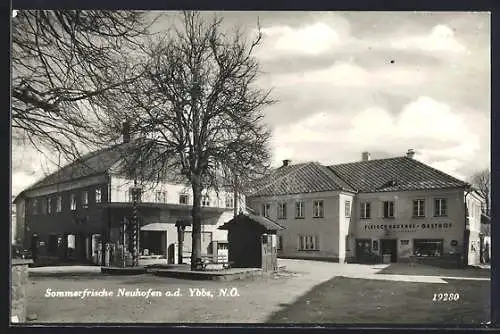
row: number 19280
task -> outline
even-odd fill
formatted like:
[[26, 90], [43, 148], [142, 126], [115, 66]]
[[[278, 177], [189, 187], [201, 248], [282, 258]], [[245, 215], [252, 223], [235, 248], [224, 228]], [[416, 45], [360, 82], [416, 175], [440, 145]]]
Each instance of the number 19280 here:
[[445, 302], [450, 301], [448, 302], [454, 301], [458, 301], [460, 297], [458, 293], [434, 293], [433, 296], [433, 300], [431, 301], [443, 302]]

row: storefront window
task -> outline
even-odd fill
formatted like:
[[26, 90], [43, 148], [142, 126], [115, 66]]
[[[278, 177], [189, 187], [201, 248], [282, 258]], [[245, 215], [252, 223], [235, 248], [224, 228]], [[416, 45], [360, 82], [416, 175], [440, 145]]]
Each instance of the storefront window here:
[[415, 256], [430, 257], [435, 257], [443, 255], [443, 239], [414, 239], [413, 244], [414, 254]]

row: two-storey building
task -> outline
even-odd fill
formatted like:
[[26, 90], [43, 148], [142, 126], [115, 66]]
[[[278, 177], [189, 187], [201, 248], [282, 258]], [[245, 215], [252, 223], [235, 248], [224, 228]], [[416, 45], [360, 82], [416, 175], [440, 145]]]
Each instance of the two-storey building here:
[[[123, 161], [134, 149], [135, 142], [126, 135], [123, 143], [91, 153], [51, 174], [18, 195], [15, 200], [17, 208], [17, 225], [23, 228], [21, 237], [26, 247], [36, 248], [38, 256], [46, 256], [83, 261], [99, 262], [105, 257], [100, 255], [105, 244], [121, 243], [126, 242], [123, 231], [124, 221], [131, 220], [133, 212], [132, 193], [134, 182], [123, 170]], [[177, 250], [178, 234], [175, 224], [181, 220], [189, 224], [191, 220], [192, 202], [193, 198], [190, 184], [177, 173], [171, 172], [159, 181], [138, 180], [142, 190], [140, 200], [137, 206], [140, 225], [139, 242], [141, 254], [162, 255], [168, 258], [171, 263], [177, 261]], [[232, 190], [218, 192], [210, 191], [204, 193], [202, 204], [202, 254], [212, 253], [216, 242], [227, 243], [227, 232], [217, 228], [233, 217], [236, 207], [244, 209], [244, 196], [240, 195], [236, 204]], [[183, 256], [189, 258], [191, 250], [191, 226], [187, 226], [185, 234]]]
[[410, 256], [440, 258], [453, 254], [465, 255], [470, 263], [479, 263], [481, 207], [484, 199], [466, 183], [416, 160], [412, 149], [405, 156], [386, 159], [371, 160], [368, 152], [364, 152], [361, 161], [350, 163], [327, 166], [314, 162], [293, 164], [288, 160], [269, 176], [258, 181], [247, 198], [249, 207], [263, 215], [279, 222], [287, 228], [278, 235], [280, 257], [320, 258], [338, 261], [362, 261], [389, 253], [393, 262], [408, 260]]

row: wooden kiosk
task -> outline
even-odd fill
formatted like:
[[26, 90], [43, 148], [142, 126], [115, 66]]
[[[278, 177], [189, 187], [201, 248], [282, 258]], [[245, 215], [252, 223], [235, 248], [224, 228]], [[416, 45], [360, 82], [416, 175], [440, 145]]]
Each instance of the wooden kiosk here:
[[285, 228], [267, 218], [247, 213], [241, 213], [234, 218], [220, 227], [219, 229], [228, 231], [228, 256], [233, 268], [262, 268], [264, 272], [271, 271], [275, 271], [278, 269], [277, 260], [277, 231]]

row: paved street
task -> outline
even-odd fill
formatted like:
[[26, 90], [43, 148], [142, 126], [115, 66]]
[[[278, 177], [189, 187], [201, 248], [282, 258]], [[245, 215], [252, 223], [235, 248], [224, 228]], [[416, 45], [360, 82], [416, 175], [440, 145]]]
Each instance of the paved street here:
[[[279, 259], [280, 265], [286, 265], [286, 271], [266, 278], [227, 282], [203, 281], [194, 281], [144, 275], [122, 277], [118, 276], [80, 275], [85, 272], [92, 273], [100, 267], [61, 267], [56, 270], [70, 272], [74, 270], [75, 275], [63, 277], [33, 277], [29, 292], [29, 300], [28, 313], [36, 314], [39, 322], [220, 322], [265, 322], [270, 315], [288, 305], [292, 304], [316, 286], [337, 276], [356, 278], [415, 282], [446, 283], [441, 277], [376, 274], [388, 265], [343, 264], [314, 261]], [[54, 291], [103, 290], [116, 293], [113, 297], [96, 297], [76, 298], [46, 297], [47, 289]], [[142, 291], [152, 290], [166, 292], [179, 290], [182, 296], [169, 296], [129, 297], [117, 296], [119, 288], [131, 292], [137, 288]], [[198, 296], [192, 289], [196, 288], [214, 292], [214, 297]], [[220, 289], [237, 291], [238, 295], [222, 297], [217, 295]], [[31, 271], [43, 271], [50, 272], [51, 268], [32, 268]]]
[[[337, 275], [343, 275], [357, 271], [361, 276], [378, 271], [375, 267], [358, 265], [342, 265], [324, 262], [284, 260], [280, 260], [280, 264], [288, 266], [286, 272], [266, 278], [231, 282], [226, 283], [207, 281], [191, 281], [145, 275], [129, 277], [103, 276], [33, 277], [29, 292], [30, 300], [28, 312], [37, 314], [39, 322], [107, 322], [111, 321], [154, 322], [264, 322], [270, 314], [293, 302], [315, 286]], [[149, 288], [162, 291], [180, 289], [183, 297], [151, 297], [147, 299], [142, 297], [130, 297], [126, 299], [119, 297], [89, 297], [84, 299], [72, 298], [48, 298], [44, 296], [47, 290], [69, 291], [89, 289], [115, 291], [120, 288], [148, 290]], [[236, 297], [216, 297], [212, 298], [189, 296], [189, 288], [197, 288], [217, 291], [221, 288], [236, 288], [240, 295]], [[36, 268], [36, 271], [50, 271], [49, 268]], [[78, 268], [76, 274], [81, 273], [84, 269]], [[100, 312], [100, 310], [113, 310], [113, 312]], [[88, 271], [93, 272], [95, 267], [89, 267]], [[73, 268], [65, 268], [69, 271]]]

